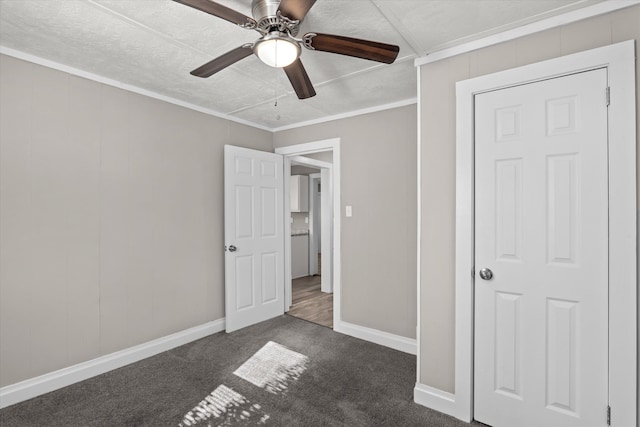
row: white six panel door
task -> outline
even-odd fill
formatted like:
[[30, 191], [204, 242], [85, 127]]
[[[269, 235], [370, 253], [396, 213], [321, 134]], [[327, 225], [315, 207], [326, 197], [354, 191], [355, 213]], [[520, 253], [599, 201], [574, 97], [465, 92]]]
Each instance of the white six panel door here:
[[[505, 426], [605, 426], [608, 399], [608, 220], [606, 70], [601, 69], [477, 95], [475, 102], [475, 183], [475, 294], [474, 415], [477, 420], [496, 427]], [[480, 272], [485, 267], [493, 272], [492, 280], [482, 280]]]
[[226, 331], [230, 332], [284, 314], [284, 202], [283, 157], [278, 154], [225, 145], [225, 240], [227, 247], [225, 254], [225, 305]]

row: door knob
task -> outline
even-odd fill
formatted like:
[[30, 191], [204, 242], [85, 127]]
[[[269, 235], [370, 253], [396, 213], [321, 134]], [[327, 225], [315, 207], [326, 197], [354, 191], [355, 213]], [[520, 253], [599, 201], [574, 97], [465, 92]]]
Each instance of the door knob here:
[[480, 277], [484, 280], [491, 280], [493, 277], [493, 273], [490, 269], [486, 268], [482, 268], [479, 272]]
[[234, 252], [237, 251], [237, 247], [233, 245], [230, 245], [228, 249], [230, 252]]

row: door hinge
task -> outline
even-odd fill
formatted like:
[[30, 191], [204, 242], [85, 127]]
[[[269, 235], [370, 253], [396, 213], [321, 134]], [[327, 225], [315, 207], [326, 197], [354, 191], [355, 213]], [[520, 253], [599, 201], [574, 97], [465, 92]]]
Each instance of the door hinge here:
[[611, 424], [611, 407], [609, 406], [607, 406], [607, 425], [610, 426]]
[[610, 104], [610, 87], [607, 87], [605, 91], [606, 102], [606, 106], [609, 106]]

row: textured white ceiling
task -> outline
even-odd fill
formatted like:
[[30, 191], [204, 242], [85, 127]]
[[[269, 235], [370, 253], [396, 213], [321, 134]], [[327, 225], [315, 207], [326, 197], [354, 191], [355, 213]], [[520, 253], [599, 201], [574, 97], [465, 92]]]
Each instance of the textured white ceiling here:
[[[389, 65], [348, 57], [303, 49], [301, 58], [317, 92], [314, 98], [298, 100], [283, 72], [264, 65], [253, 55], [206, 79], [190, 76], [189, 71], [234, 48], [256, 40], [259, 34], [170, 0], [0, 0], [0, 45], [101, 76], [271, 129], [324, 118], [353, 111], [406, 101], [416, 97], [416, 72], [412, 60], [432, 52], [596, 3], [600, 0], [318, 0], [301, 26], [300, 34], [311, 31], [356, 37], [400, 45], [400, 53], [396, 63]], [[251, 0], [218, 0], [218, 2], [251, 17]]]

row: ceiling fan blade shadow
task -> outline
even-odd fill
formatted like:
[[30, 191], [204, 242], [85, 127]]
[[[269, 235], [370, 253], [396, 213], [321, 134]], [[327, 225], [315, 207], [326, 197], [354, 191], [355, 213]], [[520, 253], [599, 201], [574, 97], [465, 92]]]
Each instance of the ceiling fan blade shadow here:
[[316, 92], [300, 59], [298, 59], [290, 65], [283, 68], [299, 99], [306, 99], [315, 96]]
[[367, 40], [335, 35], [316, 33], [306, 33], [303, 39], [305, 47], [315, 50], [339, 54], [390, 64], [394, 62], [398, 55], [399, 51], [399, 46]]
[[278, 11], [279, 10], [282, 15], [290, 19], [302, 21], [310, 9], [315, 4], [316, 0], [281, 0]]
[[195, 76], [204, 78], [208, 77], [237, 62], [245, 58], [253, 53], [252, 46], [251, 44], [246, 44], [228, 52], [197, 68], [189, 73]]
[[257, 25], [255, 20], [243, 14], [225, 6], [210, 0], [172, 0], [178, 3], [183, 4], [233, 23], [244, 28], [254, 29]]

